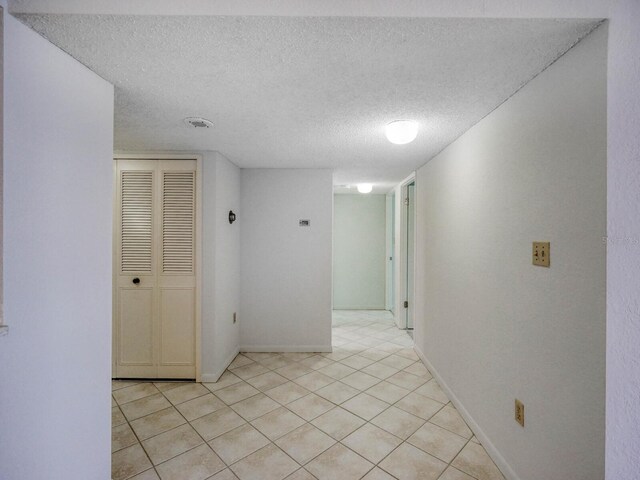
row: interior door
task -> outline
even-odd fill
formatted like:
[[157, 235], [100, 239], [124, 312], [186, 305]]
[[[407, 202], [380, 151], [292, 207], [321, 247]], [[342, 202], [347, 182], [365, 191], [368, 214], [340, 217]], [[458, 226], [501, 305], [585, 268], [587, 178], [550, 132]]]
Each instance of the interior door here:
[[196, 333], [195, 329], [196, 285], [195, 250], [196, 160], [116, 160], [116, 213], [115, 232], [116, 257], [114, 331], [115, 378], [195, 378]]

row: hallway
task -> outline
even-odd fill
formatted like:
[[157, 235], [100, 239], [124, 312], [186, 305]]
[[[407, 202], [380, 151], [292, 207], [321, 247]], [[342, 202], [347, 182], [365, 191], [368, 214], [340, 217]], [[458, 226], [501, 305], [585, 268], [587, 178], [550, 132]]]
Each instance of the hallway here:
[[178, 480], [281, 479], [380, 480], [389, 479], [494, 480], [503, 477], [413, 350], [411, 337], [395, 326], [389, 312], [367, 311], [335, 311], [333, 317], [333, 353], [247, 353], [239, 354], [217, 383], [206, 383], [113, 381], [112, 414], [112, 476], [114, 480], [174, 479]]

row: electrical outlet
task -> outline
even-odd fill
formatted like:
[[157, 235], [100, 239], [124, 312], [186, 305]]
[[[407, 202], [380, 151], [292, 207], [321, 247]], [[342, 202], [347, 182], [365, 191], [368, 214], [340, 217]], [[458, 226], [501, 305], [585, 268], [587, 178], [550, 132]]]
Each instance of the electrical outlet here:
[[235, 311], [233, 314], [233, 323], [235, 324], [237, 321], [237, 314]]
[[533, 265], [546, 267], [550, 267], [550, 242], [533, 242], [532, 259]]
[[515, 419], [523, 428], [524, 426], [524, 405], [520, 400], [516, 399], [515, 400]]

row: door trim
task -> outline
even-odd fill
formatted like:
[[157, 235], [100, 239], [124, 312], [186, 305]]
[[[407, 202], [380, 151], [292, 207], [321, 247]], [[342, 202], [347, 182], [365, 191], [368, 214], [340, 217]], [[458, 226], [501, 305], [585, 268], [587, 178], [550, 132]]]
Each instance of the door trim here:
[[116, 289], [118, 268], [117, 261], [117, 242], [115, 238], [118, 204], [116, 206], [117, 192], [116, 160], [196, 160], [196, 209], [195, 254], [196, 258], [195, 267], [196, 280], [195, 299], [195, 382], [201, 382], [201, 339], [202, 323], [201, 319], [202, 309], [201, 293], [202, 289], [202, 187], [203, 159], [202, 155], [195, 154], [145, 153], [113, 153], [113, 195], [112, 200], [113, 206], [112, 233], [113, 242], [112, 249], [112, 378], [116, 373], [116, 326], [115, 317], [117, 307], [116, 303], [117, 293]]
[[[399, 278], [397, 279], [398, 285], [396, 302], [397, 314], [395, 315], [397, 328], [406, 329], [407, 327], [405, 307], [403, 305], [404, 301], [408, 298], [407, 269], [407, 220], [408, 212], [404, 200], [407, 194], [407, 186], [413, 183], [417, 186], [415, 171], [399, 184], [400, 198], [396, 200], [396, 204], [399, 205], [400, 225], [400, 231], [397, 239], [399, 242]], [[417, 207], [416, 197], [414, 195], [414, 226], [415, 226]], [[415, 292], [415, 264], [413, 271], [414, 276], [413, 287], [414, 289], [412, 297], [414, 302], [416, 297]], [[415, 260], [416, 234], [416, 230], [414, 227], [414, 262]], [[415, 317], [413, 323], [415, 329]]]

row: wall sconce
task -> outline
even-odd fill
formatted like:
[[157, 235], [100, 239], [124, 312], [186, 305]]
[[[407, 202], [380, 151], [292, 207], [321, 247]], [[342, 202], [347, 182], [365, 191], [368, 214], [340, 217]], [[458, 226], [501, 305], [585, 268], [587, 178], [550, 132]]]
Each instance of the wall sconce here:
[[229, 212], [228, 219], [230, 224], [233, 224], [236, 219], [236, 215], [231, 209]]

